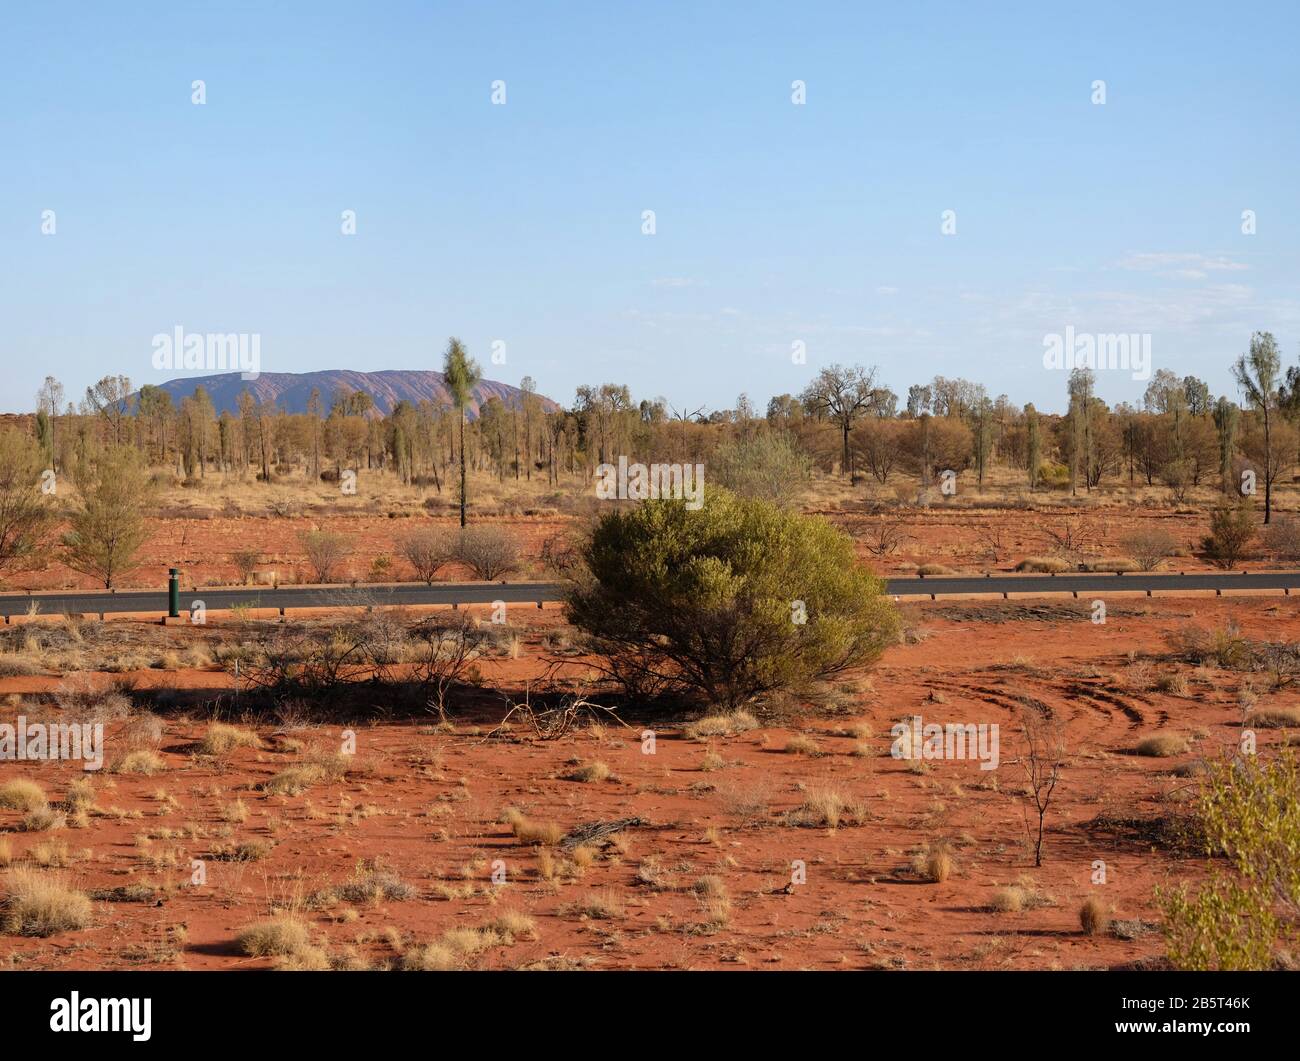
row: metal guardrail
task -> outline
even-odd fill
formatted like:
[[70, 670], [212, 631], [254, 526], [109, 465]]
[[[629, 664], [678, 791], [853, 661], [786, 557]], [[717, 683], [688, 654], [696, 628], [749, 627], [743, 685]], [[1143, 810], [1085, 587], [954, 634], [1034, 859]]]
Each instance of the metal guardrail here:
[[[189, 614], [197, 602], [211, 612], [241, 607], [278, 610], [312, 608], [492, 604], [496, 601], [542, 605], [563, 599], [563, 582], [396, 583], [275, 587], [200, 587], [181, 592], [178, 581], [165, 592], [151, 590], [44, 592], [0, 595], [0, 612], [6, 623], [35, 609], [36, 614], [164, 614], [174, 618]], [[887, 592], [896, 597], [937, 597], [941, 595], [989, 595], [1009, 598], [1011, 593], [1032, 595], [1118, 592], [1222, 592], [1226, 590], [1265, 592], [1300, 590], [1300, 571], [1244, 572], [1112, 573], [944, 575], [886, 579]]]

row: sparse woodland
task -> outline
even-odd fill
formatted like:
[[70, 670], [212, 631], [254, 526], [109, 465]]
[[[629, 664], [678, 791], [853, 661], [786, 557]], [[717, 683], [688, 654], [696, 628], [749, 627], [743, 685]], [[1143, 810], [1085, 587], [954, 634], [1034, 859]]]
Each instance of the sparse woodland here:
[[[548, 409], [529, 380], [516, 407], [488, 400], [471, 419], [466, 395], [480, 371], [460, 348], [454, 404], [377, 411], [367, 394], [315, 395], [304, 415], [244, 401], [218, 416], [201, 390], [173, 405], [160, 390], [106, 377], [74, 408], [49, 379], [38, 412], [0, 426], [0, 579], [110, 588], [157, 583], [160, 564], [183, 561], [211, 583], [355, 582], [332, 613], [278, 619], [243, 607], [194, 627], [33, 614], [0, 629], [0, 669], [9, 717], [98, 719], [110, 730], [104, 774], [70, 781], [61, 764], [28, 764], [0, 787], [0, 925], [16, 963], [56, 967], [83, 945], [107, 965], [253, 964], [287, 969], [686, 968], [753, 962], [832, 968], [1108, 968], [1139, 960], [1188, 968], [1274, 968], [1294, 964], [1296, 916], [1296, 619], [1290, 599], [1111, 600], [1102, 626], [1085, 600], [895, 602], [874, 570], [1156, 571], [1177, 564], [1292, 566], [1300, 556], [1296, 477], [1300, 446], [1300, 368], [1283, 369], [1272, 337], [1257, 334], [1235, 367], [1241, 403], [1160, 370], [1139, 408], [1105, 405], [1089, 372], [1062, 376], [1064, 414], [1044, 414], [966, 381], [938, 378], [897, 397], [871, 368], [831, 366], [760, 414], [742, 394], [734, 410], [681, 412], [615, 385], [580, 388], [569, 409]], [[571, 589], [562, 609], [417, 611], [379, 607], [364, 582], [561, 578]], [[705, 504], [595, 502], [596, 467], [619, 459], [705, 465]], [[1001, 769], [889, 749], [891, 726], [913, 718], [1002, 725]], [[113, 952], [105, 926], [126, 924], [141, 941]], [[1081, 883], [1113, 864], [1123, 868], [1104, 889]], [[252, 870], [281, 891], [252, 899]], [[211, 885], [192, 886], [194, 859], [206, 867]], [[918, 886], [940, 898], [918, 915]]]

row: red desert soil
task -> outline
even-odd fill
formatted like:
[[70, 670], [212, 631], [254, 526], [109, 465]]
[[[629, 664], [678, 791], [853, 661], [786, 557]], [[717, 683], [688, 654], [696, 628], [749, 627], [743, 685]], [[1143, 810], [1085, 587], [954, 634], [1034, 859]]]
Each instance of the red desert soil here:
[[[1237, 675], [1162, 661], [1166, 636], [1192, 622], [1207, 628], [1235, 620], [1248, 637], [1295, 639], [1300, 620], [1290, 599], [1113, 599], [1107, 624], [1092, 624], [1087, 601], [950, 602], [911, 608], [916, 642], [891, 648], [868, 681], [841, 692], [825, 713], [700, 742], [673, 725], [608, 725], [547, 743], [516, 729], [511, 739], [485, 739], [501, 712], [488, 697], [450, 732], [410, 719], [357, 724], [354, 766], [342, 781], [316, 783], [297, 796], [267, 795], [260, 784], [316, 750], [338, 752], [345, 726], [256, 727], [263, 747], [236, 749], [222, 762], [194, 750], [208, 727], [203, 711], [168, 715], [160, 750], [166, 768], [152, 777], [111, 772], [124, 752], [120, 721], [109, 725], [108, 769], [93, 777], [96, 808], [85, 828], [29, 833], [15, 831], [21, 812], [0, 809], [0, 846], [13, 866], [35, 857], [65, 861], [68, 882], [87, 891], [144, 883], [156, 889], [146, 901], [96, 901], [90, 927], [41, 939], [0, 936], [5, 965], [15, 968], [253, 968], [274, 965], [273, 959], [245, 957], [234, 942], [241, 928], [266, 917], [273, 903], [296, 902], [313, 936], [339, 965], [400, 966], [403, 951], [515, 911], [532, 919], [534, 927], [463, 960], [476, 968], [1099, 969], [1161, 959], [1154, 885], [1201, 877], [1204, 860], [1086, 825], [1095, 818], [1154, 819], [1181, 808], [1191, 782], [1170, 770], [1235, 745], [1241, 728]], [[1016, 709], [1028, 697], [1065, 719], [1069, 757], [1049, 818], [1044, 865], [1035, 870], [1027, 839]], [[983, 772], [975, 762], [935, 761], [922, 773], [890, 755], [890, 725], [913, 713], [935, 722], [999, 723], [1002, 766]], [[578, 857], [519, 844], [502, 817], [509, 807], [565, 830], [593, 821], [638, 816], [647, 822]], [[518, 694], [542, 670], [540, 638], [560, 623], [558, 611], [512, 613], [525, 631], [519, 658], [487, 661], [485, 684]], [[314, 905], [305, 900], [376, 864], [413, 888], [410, 898]], [[831, 829], [792, 823], [806, 793], [827, 787], [865, 804], [868, 820]], [[3, 778], [32, 777], [56, 801], [83, 772], [70, 763], [5, 763]], [[942, 883], [922, 882], [908, 870], [915, 849], [945, 839], [952, 845], [954, 872]], [[132, 674], [139, 686], [227, 689], [228, 677], [215, 670]], [[1082, 934], [1078, 907], [1093, 895], [1112, 908], [1126, 938]], [[1168, 731], [1189, 735], [1193, 750], [1173, 759], [1131, 755], [1140, 739]], [[4, 678], [4, 722], [23, 710], [23, 695], [58, 687], [58, 677]], [[1020, 913], [989, 910], [996, 889], [1021, 882], [1037, 897]], [[255, 861], [218, 861], [220, 849], [258, 840], [270, 851]], [[1156, 678], [1178, 669], [1189, 679], [1182, 696], [1155, 691]], [[603, 781], [566, 780], [577, 766], [597, 761], [610, 767]], [[1261, 696], [1259, 706], [1296, 706], [1294, 691]], [[784, 750], [798, 732], [813, 738], [812, 754]], [[192, 858], [205, 861], [207, 884], [190, 887]], [[644, 754], [641, 730], [655, 728], [655, 754]], [[1106, 863], [1106, 884], [1091, 884], [1096, 860]], [[791, 885], [794, 864], [806, 867], [806, 883]], [[248, 812], [242, 823], [227, 811], [238, 800]], [[1281, 739], [1280, 731], [1260, 730], [1262, 745]]]
[[[910, 573], [917, 564], [938, 563], [960, 571], [1010, 570], [1025, 557], [1054, 555], [1056, 548], [1047, 531], [1063, 529], [1068, 519], [1090, 553], [1106, 558], [1125, 556], [1124, 538], [1138, 529], [1158, 528], [1171, 534], [1184, 554], [1170, 559], [1164, 569], [1198, 571], [1213, 569], [1197, 553], [1207, 525], [1204, 513], [1156, 507], [1083, 510], [1076, 514], [1018, 509], [907, 509], [883, 517], [867, 514], [863, 504], [852, 503], [818, 512], [854, 537], [860, 559], [883, 574]], [[417, 528], [435, 525], [454, 531], [454, 518], [404, 514], [399, 519], [357, 510], [288, 517], [214, 515], [208, 518], [150, 518], [148, 536], [135, 568], [120, 581], [121, 588], [165, 587], [167, 567], [180, 566], [186, 585], [235, 584], [238, 578], [230, 554], [240, 550], [260, 551], [259, 577], [270, 580], [272, 571], [281, 584], [313, 581], [299, 541], [300, 532], [317, 529], [341, 533], [350, 539], [355, 549], [345, 566], [345, 577], [366, 581], [375, 558], [386, 555], [391, 562], [389, 579], [412, 579], [413, 573], [400, 554], [400, 540]], [[539, 559], [545, 540], [581, 526], [580, 517], [555, 516], [480, 517], [476, 523], [504, 528], [517, 545], [526, 563], [512, 578], [549, 578]], [[43, 570], [12, 573], [8, 590], [99, 589], [94, 580], [52, 560]], [[900, 538], [897, 548], [883, 559], [869, 550], [881, 518], [895, 525]], [[447, 580], [473, 576], [453, 565], [441, 574]], [[1276, 566], [1257, 559], [1246, 566]]]

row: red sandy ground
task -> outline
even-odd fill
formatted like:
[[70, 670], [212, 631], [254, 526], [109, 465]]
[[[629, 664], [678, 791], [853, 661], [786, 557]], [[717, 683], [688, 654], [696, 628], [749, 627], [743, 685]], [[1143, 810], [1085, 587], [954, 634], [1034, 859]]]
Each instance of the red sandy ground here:
[[[908, 572], [915, 564], [939, 563], [960, 571], [1010, 570], [1024, 557], [1053, 555], [1053, 544], [1046, 532], [1071, 518], [1100, 557], [1125, 556], [1124, 537], [1140, 528], [1154, 527], [1170, 532], [1184, 554], [1165, 563], [1168, 570], [1206, 570], [1209, 565], [1197, 553], [1208, 526], [1204, 513], [1155, 507], [1085, 510], [1070, 517], [1066, 512], [1013, 509], [906, 509], [888, 516], [904, 536], [898, 549], [884, 558], [870, 554], [867, 544], [876, 518], [857, 503], [818, 512], [854, 537], [860, 559], [882, 573]], [[213, 515], [209, 518], [153, 518], [136, 567], [119, 581], [120, 588], [163, 588], [168, 567], [181, 567], [185, 585], [234, 584], [238, 579], [230, 555], [239, 549], [260, 551], [259, 576], [269, 580], [273, 571], [281, 584], [314, 581], [298, 539], [302, 530], [323, 529], [345, 534], [355, 547], [338, 578], [368, 581], [374, 559], [387, 555], [393, 566], [381, 582], [415, 577], [400, 555], [400, 540], [418, 527], [436, 525], [452, 531], [457, 525], [453, 519], [406, 515], [396, 518], [373, 514], [346, 513], [290, 517]], [[561, 516], [476, 518], [478, 524], [503, 527], [519, 546], [525, 565], [513, 578], [548, 577], [538, 558], [545, 540], [579, 527], [577, 518]], [[52, 560], [43, 570], [11, 574], [10, 589], [102, 588], [94, 580]], [[452, 565], [441, 574], [449, 580], [473, 577]], [[1272, 566], [1263, 560], [1252, 560], [1247, 567]]]
[[[264, 794], [257, 786], [303, 753], [242, 748], [220, 763], [190, 750], [207, 728], [201, 715], [168, 718], [161, 750], [167, 769], [152, 777], [103, 773], [94, 777], [98, 811], [84, 830], [1, 834], [17, 864], [41, 842], [65, 843], [74, 862], [64, 872], [74, 886], [92, 890], [143, 881], [164, 890], [159, 904], [96, 902], [91, 927], [41, 940], [0, 935], [0, 958], [13, 969], [141, 968], [242, 969], [273, 964], [238, 953], [238, 930], [266, 916], [272, 903], [342, 883], [362, 860], [377, 860], [416, 889], [412, 899], [306, 913], [314, 935], [335, 955], [350, 947], [370, 965], [399, 964], [402, 949], [516, 909], [535, 919], [537, 937], [490, 949], [469, 963], [481, 967], [892, 969], [1108, 968], [1159, 959], [1163, 951], [1152, 888], [1159, 883], [1200, 878], [1206, 863], [1085, 828], [1097, 815], [1148, 818], [1168, 813], [1190, 782], [1169, 775], [1173, 765], [1235, 745], [1240, 731], [1239, 676], [1201, 668], [1184, 696], [1162, 694], [1125, 679], [1131, 655], [1162, 654], [1165, 635], [1192, 621], [1206, 627], [1234, 619], [1250, 637], [1295, 639], [1300, 623], [1293, 601], [1277, 597], [1119, 600], [1104, 627], [1088, 622], [1088, 602], [1036, 602], [1079, 614], [1035, 613], [1024, 603], [917, 606], [924, 640], [888, 650], [865, 691], [841, 698], [835, 717], [816, 716], [697, 744], [669, 725], [657, 727], [656, 754], [642, 754], [640, 724], [580, 732], [557, 742], [484, 740], [497, 712], [481, 711], [449, 735], [412, 720], [357, 726], [357, 770], [291, 798]], [[1021, 696], [1033, 697], [1066, 719], [1070, 758], [1049, 814], [1044, 866], [1035, 870], [1027, 840], [1015, 710]], [[636, 814], [650, 823], [628, 831], [626, 851], [604, 850], [580, 876], [554, 884], [539, 879], [539, 850], [519, 845], [500, 818], [507, 806], [564, 827]], [[891, 723], [914, 712], [936, 722], [997, 722], [1002, 726], [1001, 769], [983, 773], [974, 762], [934, 762], [924, 774], [889, 756]], [[870, 821], [833, 830], [786, 825], [781, 818], [819, 784], [867, 801]], [[560, 622], [551, 608], [511, 614], [528, 629], [520, 658], [486, 662], [486, 684], [515, 692], [541, 671], [539, 637]], [[920, 883], [906, 872], [913, 848], [943, 838], [954, 844], [955, 871], [945, 883]], [[254, 838], [274, 844], [268, 857], [251, 863], [207, 861], [207, 885], [189, 888], [191, 858], [206, 859], [214, 845]], [[1099, 896], [1124, 922], [1140, 922], [1135, 940], [1083, 935], [1078, 909], [1089, 896]], [[0, 778], [32, 777], [56, 800], [81, 772], [73, 763], [5, 763]], [[1019, 913], [990, 912], [994, 891], [1028, 875], [1050, 902]], [[692, 887], [704, 875], [720, 876], [732, 901], [729, 924], [710, 927]], [[1193, 735], [1194, 752], [1174, 760], [1130, 755], [1140, 739], [1167, 730]], [[215, 670], [132, 675], [141, 683], [223, 690], [230, 680]], [[622, 900], [622, 916], [597, 920], [572, 911], [575, 900], [608, 891]], [[607, 762], [612, 777], [591, 784], [563, 779], [572, 760]], [[30, 694], [57, 687], [59, 676], [0, 680], [0, 694]], [[293, 731], [306, 745], [336, 751], [343, 726]], [[638, 865], [656, 856], [668, 878], [658, 890], [637, 881]], [[813, 758], [783, 751], [796, 730], [814, 736], [821, 753]], [[853, 719], [870, 722], [869, 755], [853, 755], [859, 740], [843, 733]], [[738, 797], [757, 797], [768, 806], [752, 824], [734, 811]], [[227, 825], [218, 810], [238, 797], [249, 807], [247, 822]], [[1014, 622], [974, 621], [979, 610], [1016, 609]], [[1296, 706], [1294, 691], [1261, 696], [1259, 707]], [[443, 899], [435, 889], [469, 883], [473, 897]], [[807, 883], [787, 888], [796, 859], [806, 864]], [[508, 884], [491, 883], [491, 864], [504, 859]], [[1089, 883], [1097, 859], [1107, 863], [1107, 884]], [[709, 749], [726, 761], [721, 769], [700, 769]], [[12, 830], [20, 814], [0, 810], [0, 829]], [[11, 722], [22, 700], [12, 695], [0, 715]], [[109, 764], [122, 754], [112, 726]], [[1281, 739], [1277, 731], [1263, 730], [1262, 747]], [[182, 647], [188, 629], [170, 631]]]

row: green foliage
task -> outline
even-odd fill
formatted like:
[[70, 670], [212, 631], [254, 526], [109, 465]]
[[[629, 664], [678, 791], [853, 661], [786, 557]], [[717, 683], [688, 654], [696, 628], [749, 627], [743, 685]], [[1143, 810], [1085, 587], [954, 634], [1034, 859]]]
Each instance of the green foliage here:
[[1038, 467], [1037, 480], [1041, 484], [1046, 486], [1050, 489], [1067, 489], [1070, 483], [1070, 471], [1067, 465], [1053, 461], [1044, 461]]
[[708, 466], [716, 482], [743, 497], [758, 498], [781, 504], [792, 503], [809, 477], [811, 462], [788, 435], [769, 432], [761, 432], [750, 436], [729, 441], [719, 446]]
[[455, 407], [460, 412], [459, 437], [460, 441], [459, 450], [460, 481], [459, 492], [460, 525], [463, 529], [467, 523], [467, 465], [465, 443], [466, 409], [471, 399], [473, 387], [481, 381], [481, 371], [479, 365], [469, 357], [459, 338], [451, 337], [444, 358], [444, 378]]
[[21, 432], [9, 427], [0, 430], [0, 572], [22, 566], [39, 555], [39, 548], [55, 516], [55, 511], [50, 499], [41, 492], [40, 483], [43, 462], [40, 448]]
[[1277, 928], [1276, 920], [1258, 890], [1244, 887], [1233, 881], [1217, 878], [1193, 894], [1185, 884], [1167, 893], [1157, 893], [1164, 911], [1167, 954], [1176, 968], [1189, 971], [1248, 971], [1268, 968]]
[[146, 467], [137, 452], [127, 444], [108, 448], [81, 464], [76, 477], [79, 499], [69, 514], [69, 528], [63, 537], [63, 562], [73, 569], [93, 576], [110, 589], [119, 577], [133, 567], [136, 555], [147, 536], [144, 511], [153, 494]]
[[899, 635], [899, 619], [881, 581], [856, 564], [850, 538], [821, 519], [787, 512], [768, 502], [742, 498], [715, 486], [697, 511], [680, 500], [645, 501], [634, 509], [611, 512], [598, 521], [582, 551], [584, 569], [566, 601], [569, 620], [586, 634], [592, 651], [604, 659], [607, 671], [635, 695], [688, 697], [730, 710], [772, 691], [804, 688], [811, 682], [872, 661]]
[[1244, 553], [1255, 534], [1255, 526], [1249, 503], [1244, 500], [1238, 504], [1222, 503], [1216, 506], [1211, 514], [1210, 534], [1203, 539], [1203, 547], [1209, 558], [1216, 566], [1226, 569], [1232, 568]]
[[1201, 792], [1198, 815], [1208, 854], [1222, 854], [1232, 867], [1231, 875], [1216, 870], [1209, 882], [1193, 894], [1185, 884], [1171, 892], [1157, 893], [1166, 917], [1165, 931], [1169, 956], [1176, 967], [1194, 970], [1244, 970], [1268, 968], [1277, 940], [1300, 925], [1300, 773], [1294, 753], [1284, 750], [1267, 764], [1251, 757], [1212, 763]]
[[481, 381], [481, 371], [477, 363], [469, 357], [461, 341], [453, 337], [449, 341], [444, 357], [444, 377], [454, 405], [458, 409], [462, 409], [471, 401], [473, 387]]

